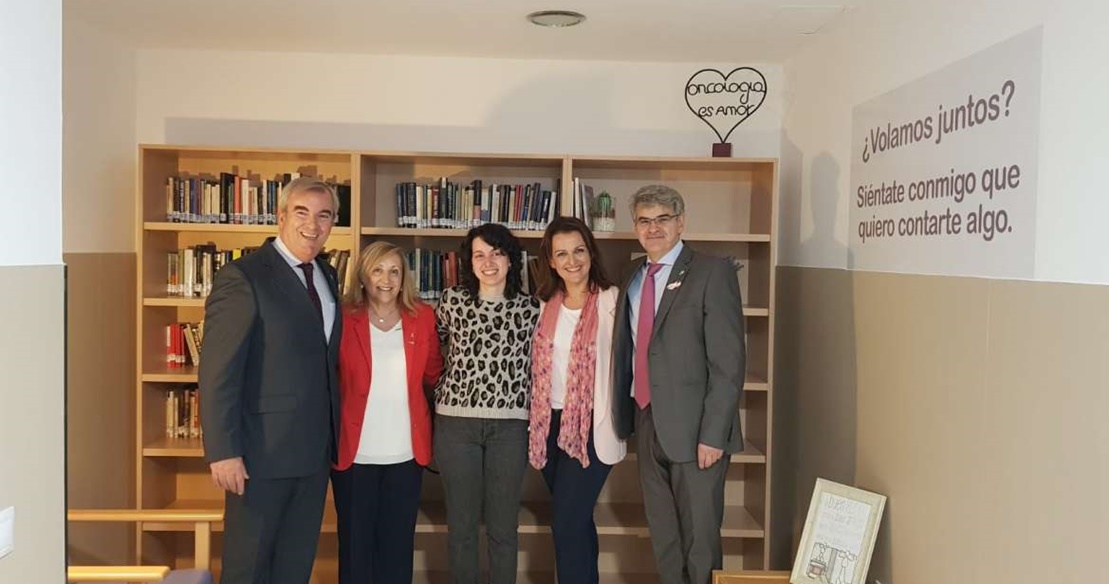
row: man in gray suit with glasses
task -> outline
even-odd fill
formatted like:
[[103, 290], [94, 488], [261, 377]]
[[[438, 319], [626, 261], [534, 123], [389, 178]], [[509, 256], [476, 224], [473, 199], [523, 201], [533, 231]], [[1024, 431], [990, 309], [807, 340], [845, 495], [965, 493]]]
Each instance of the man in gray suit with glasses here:
[[739, 287], [733, 266], [728, 261], [693, 251], [679, 239], [685, 227], [685, 205], [680, 193], [669, 187], [651, 184], [636, 191], [630, 203], [636, 234], [648, 258], [634, 262], [623, 284], [615, 319], [613, 413], [620, 438], [635, 436], [640, 478], [653, 549], [662, 584], [710, 584], [712, 570], [722, 568], [721, 528], [723, 519], [725, 477], [730, 454], [743, 450], [738, 409], [745, 373], [744, 325]]

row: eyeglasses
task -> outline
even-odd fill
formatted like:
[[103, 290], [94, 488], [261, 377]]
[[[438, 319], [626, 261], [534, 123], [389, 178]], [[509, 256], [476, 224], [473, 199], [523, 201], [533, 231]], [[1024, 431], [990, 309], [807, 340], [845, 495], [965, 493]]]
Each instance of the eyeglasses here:
[[635, 228], [641, 230], [647, 230], [653, 225], [663, 228], [667, 228], [673, 221], [677, 219], [680, 215], [663, 214], [652, 218], [644, 217], [638, 217], [635, 221]]

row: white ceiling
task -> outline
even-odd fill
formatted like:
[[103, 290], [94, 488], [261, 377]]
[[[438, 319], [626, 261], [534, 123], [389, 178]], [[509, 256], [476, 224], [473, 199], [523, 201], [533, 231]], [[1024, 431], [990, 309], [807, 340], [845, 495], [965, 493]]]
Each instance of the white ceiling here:
[[[104, 30], [134, 47], [297, 52], [316, 52], [538, 59], [595, 60], [658, 62], [781, 62], [815, 36], [836, 26], [847, 12], [867, 0], [576, 0], [542, 2], [528, 0], [64, 0], [65, 18], [76, 18]], [[542, 29], [524, 20], [527, 13], [551, 9], [577, 10], [588, 17], [580, 26], [561, 29]]]

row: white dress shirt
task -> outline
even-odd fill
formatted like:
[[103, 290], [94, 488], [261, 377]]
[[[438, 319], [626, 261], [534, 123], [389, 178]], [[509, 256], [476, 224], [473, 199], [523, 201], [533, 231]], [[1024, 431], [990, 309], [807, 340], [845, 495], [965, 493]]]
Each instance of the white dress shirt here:
[[[631, 336], [634, 356], [638, 327], [638, 317], [642, 286], [645, 278], [649, 261], [647, 261], [628, 285], [628, 298], [630, 313]], [[656, 263], [663, 265], [655, 275], [655, 309], [656, 313], [664, 293], [673, 266], [684, 247], [684, 243], [680, 239], [675, 246]], [[635, 372], [635, 365], [633, 360], [633, 377]], [[634, 383], [631, 391], [634, 397]]]

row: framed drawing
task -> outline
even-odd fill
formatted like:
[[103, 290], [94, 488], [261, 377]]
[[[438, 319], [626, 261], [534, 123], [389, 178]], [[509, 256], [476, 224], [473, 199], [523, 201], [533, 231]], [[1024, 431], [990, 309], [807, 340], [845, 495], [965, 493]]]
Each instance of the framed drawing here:
[[790, 580], [790, 584], [864, 584], [886, 499], [884, 496], [822, 479], [817, 480]]

